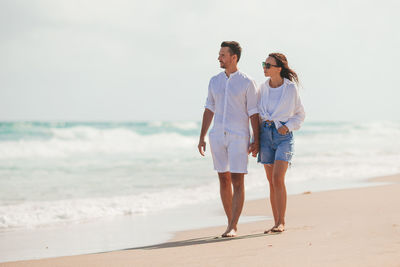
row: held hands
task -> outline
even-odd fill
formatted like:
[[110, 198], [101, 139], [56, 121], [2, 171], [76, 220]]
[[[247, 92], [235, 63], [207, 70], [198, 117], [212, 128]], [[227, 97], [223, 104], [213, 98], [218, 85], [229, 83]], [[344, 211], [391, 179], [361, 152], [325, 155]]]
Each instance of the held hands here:
[[289, 128], [288, 130], [287, 126], [284, 125], [282, 126], [278, 129], [278, 133], [282, 135], [286, 135], [289, 131]]
[[206, 142], [204, 140], [200, 140], [198, 146], [199, 153], [203, 156], [205, 156], [204, 151], [205, 153], [206, 147]]
[[253, 157], [256, 157], [259, 151], [259, 143], [252, 142], [254, 143], [251, 143], [249, 147], [248, 154], [250, 154], [251, 153]]

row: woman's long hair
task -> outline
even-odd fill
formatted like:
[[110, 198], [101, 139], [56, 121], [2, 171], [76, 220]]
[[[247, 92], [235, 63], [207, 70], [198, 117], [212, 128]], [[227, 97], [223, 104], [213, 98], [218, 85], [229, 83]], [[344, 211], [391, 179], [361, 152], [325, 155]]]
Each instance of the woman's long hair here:
[[272, 53], [268, 55], [270, 56], [268, 57], [272, 57], [276, 60], [276, 64], [280, 67], [282, 68], [280, 73], [280, 77], [289, 79], [289, 80], [294, 82], [298, 85], [299, 85], [299, 81], [298, 76], [295, 71], [294, 71], [289, 67], [288, 62], [286, 56], [280, 53]]

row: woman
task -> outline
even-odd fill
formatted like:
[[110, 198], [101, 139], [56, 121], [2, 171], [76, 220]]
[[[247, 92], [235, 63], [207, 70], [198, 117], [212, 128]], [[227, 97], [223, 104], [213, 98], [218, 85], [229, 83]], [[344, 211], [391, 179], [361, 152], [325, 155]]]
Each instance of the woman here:
[[299, 129], [305, 117], [304, 109], [301, 102], [296, 84], [298, 84], [298, 76], [288, 65], [288, 61], [284, 55], [279, 53], [273, 53], [268, 56], [265, 62], [262, 62], [264, 73], [267, 78], [266, 82], [261, 85], [260, 90], [259, 112], [261, 120], [260, 133], [260, 148], [258, 159], [264, 166], [270, 189], [270, 199], [275, 223], [273, 227], [263, 233], [278, 232], [285, 231], [286, 189], [284, 181], [286, 172], [292, 158], [294, 142], [292, 131]]

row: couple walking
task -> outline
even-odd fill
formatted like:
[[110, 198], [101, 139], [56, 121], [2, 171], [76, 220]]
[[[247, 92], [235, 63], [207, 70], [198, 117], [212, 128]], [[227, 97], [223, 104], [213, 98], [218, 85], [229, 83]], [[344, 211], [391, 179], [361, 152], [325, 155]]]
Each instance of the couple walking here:
[[[275, 53], [270, 54], [262, 65], [267, 80], [257, 89], [254, 81], [236, 67], [242, 53], [240, 45], [234, 41], [222, 42], [218, 59], [224, 71], [211, 78], [208, 89], [208, 95], [202, 121], [202, 125], [198, 147], [200, 154], [204, 156], [206, 148], [205, 136], [213, 119], [215, 124], [209, 133], [209, 139], [214, 168], [218, 173], [220, 184], [220, 194], [222, 202], [228, 221], [228, 227], [221, 237], [235, 237], [237, 232], [237, 225], [244, 203], [244, 175], [247, 174], [248, 156], [250, 152], [254, 158], [258, 155], [258, 161], [264, 165], [267, 178], [269, 182], [271, 204], [275, 223], [273, 227], [263, 233], [283, 232], [285, 228], [286, 190], [284, 182], [286, 171], [291, 161], [294, 143], [292, 131], [299, 129], [305, 117], [304, 111], [296, 85], [298, 81], [297, 75], [288, 65], [287, 59], [283, 54]], [[249, 118], [250, 119], [253, 135], [253, 140], [250, 144]]]

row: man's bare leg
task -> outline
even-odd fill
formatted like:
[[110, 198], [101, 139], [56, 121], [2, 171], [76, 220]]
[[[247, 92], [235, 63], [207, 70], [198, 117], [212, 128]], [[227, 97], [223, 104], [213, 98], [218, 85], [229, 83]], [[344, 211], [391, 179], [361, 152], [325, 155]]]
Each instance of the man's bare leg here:
[[231, 178], [233, 187], [232, 210], [232, 218], [225, 233], [222, 234], [222, 237], [232, 237], [236, 236], [237, 226], [238, 221], [243, 208], [244, 202], [245, 193], [244, 188], [244, 174], [242, 173], [231, 173]]
[[264, 164], [264, 166], [267, 178], [269, 183], [270, 197], [270, 202], [272, 209], [274, 219], [274, 223], [273, 227], [269, 228], [264, 231], [264, 233], [270, 233], [272, 229], [278, 226], [278, 214], [276, 206], [275, 195], [275, 191], [274, 189], [272, 177], [273, 177], [273, 164]]
[[275, 193], [275, 197], [276, 207], [278, 215], [278, 220], [275, 227], [271, 231], [278, 232], [283, 232], [285, 229], [285, 217], [287, 197], [286, 189], [285, 184], [285, 180], [284, 182], [286, 172], [288, 167], [288, 162], [279, 160], [276, 160], [274, 164], [272, 179]]
[[228, 227], [232, 219], [232, 199], [233, 195], [232, 190], [232, 185], [231, 176], [230, 172], [225, 172], [223, 173], [218, 173], [220, 185], [220, 195], [226, 215], [227, 217], [228, 223]]

